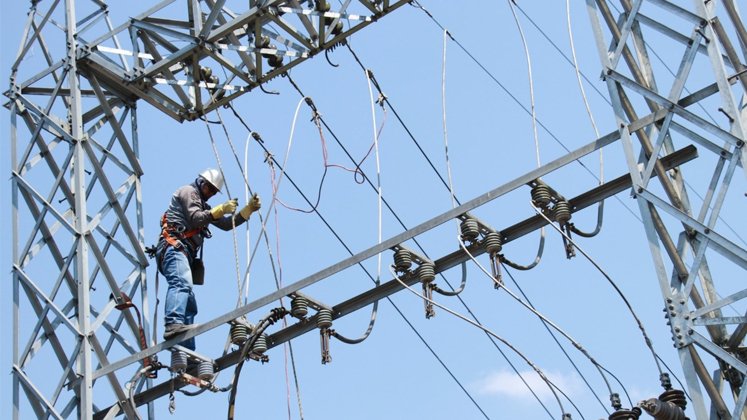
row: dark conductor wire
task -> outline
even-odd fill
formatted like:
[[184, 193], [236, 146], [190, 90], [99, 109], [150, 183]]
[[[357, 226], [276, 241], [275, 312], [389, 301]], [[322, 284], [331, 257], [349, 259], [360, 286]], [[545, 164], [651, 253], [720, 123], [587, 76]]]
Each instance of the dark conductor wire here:
[[[537, 401], [544, 409], [551, 418], [553, 418], [552, 414], [521, 374], [490, 334], [485, 334], [489, 338], [496, 349], [502, 356], [532, 394]], [[323, 118], [319, 119], [345, 153], [352, 162], [356, 164], [355, 160]], [[406, 230], [408, 229], [402, 220], [389, 204], [386, 199], [382, 197], [383, 202], [401, 226]], [[402, 120], [398, 118], [400, 122], [421, 151], [426, 159], [430, 162], [430, 160]], [[475, 321], [482, 325], [477, 317], [461, 297], [457, 296], [460, 302], [465, 308]], [[375, 191], [376, 188], [371, 180], [361, 171], [361, 175]], [[297, 84], [293, 83], [292, 78], [288, 77], [289, 80], [303, 98], [307, 96], [300, 90]], [[456, 290], [446, 278], [440, 272], [439, 274], [449, 286], [452, 290]], [[413, 240], [418, 246], [420, 250], [427, 254], [417, 239], [413, 238]], [[449, 187], [437, 171], [435, 171], [447, 188]], [[459, 202], [456, 196], [455, 201]], [[391, 104], [388, 103], [391, 109]], [[379, 84], [375, 83], [375, 86]]]
[[[552, 418], [552, 414], [539, 397], [534, 391], [521, 374], [516, 367], [510, 360], [495, 340], [490, 334], [486, 333], [486, 335], [491, 341], [496, 349], [502, 356], [532, 394], [539, 404], [544, 408], [548, 415]], [[352, 162], [356, 164], [355, 160], [342, 143], [323, 118], [319, 119], [345, 153]], [[386, 206], [401, 226], [406, 230], [408, 229], [397, 213], [396, 213], [383, 196], [382, 201]], [[457, 296], [460, 302], [466, 309], [475, 321], [481, 324], [477, 317], [461, 297]], [[288, 77], [294, 87], [302, 97], [307, 97], [300, 89], [297, 84], [293, 83], [292, 78]], [[369, 185], [375, 190], [376, 188], [368, 177], [361, 171], [361, 175], [365, 181], [368, 181]], [[439, 274], [449, 286], [453, 290], [459, 290], [454, 288], [448, 280], [444, 277], [442, 273]], [[427, 254], [417, 239], [413, 238], [413, 240], [418, 246], [420, 250]], [[409, 130], [402, 120], [400, 120], [403, 126], [409, 133]], [[441, 178], [447, 188], [449, 186]], [[417, 143], [411, 133], [411, 138]], [[430, 161], [428, 157], [424, 154], [425, 158]], [[468, 393], [469, 398], [474, 401]], [[455, 201], [458, 201], [455, 196]]]
[[[390, 302], [397, 312], [449, 375], [462, 390], [486, 419], [490, 418], [462, 383], [456, 377], [441, 358], [399, 308], [389, 297], [385, 298]], [[235, 116], [248, 131], [264, 151], [269, 154], [269, 151], [264, 144], [259, 133], [252, 131], [240, 115], [235, 110], [232, 106], [230, 106]], [[316, 214], [345, 249], [351, 256], [355, 255], [352, 251], [317, 209]], [[310, 201], [286, 171], [285, 175], [288, 180], [294, 187], [308, 204], [311, 205]], [[376, 281], [366, 268], [361, 263], [357, 263], [366, 274], [372, 282]], [[270, 158], [279, 166], [272, 155], [270, 153]]]

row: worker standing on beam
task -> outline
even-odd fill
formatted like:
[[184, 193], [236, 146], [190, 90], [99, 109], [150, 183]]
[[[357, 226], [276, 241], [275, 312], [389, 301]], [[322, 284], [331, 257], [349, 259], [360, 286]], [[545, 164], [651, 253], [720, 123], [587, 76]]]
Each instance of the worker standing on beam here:
[[[238, 201], [235, 197], [213, 208], [206, 201], [223, 189], [224, 181], [222, 173], [216, 169], [208, 169], [199, 174], [193, 183], [180, 187], [173, 195], [168, 208], [162, 217], [161, 224], [161, 232], [156, 251], [159, 272], [166, 277], [168, 285], [165, 303], [165, 330], [162, 338], [168, 340], [195, 327], [194, 318], [198, 311], [193, 286], [202, 284], [204, 279], [204, 269], [201, 258], [203, 241], [212, 235], [208, 228], [211, 224], [222, 230], [227, 231], [239, 226], [248, 220], [252, 213], [262, 206], [259, 198], [255, 193], [246, 206], [236, 213]], [[185, 347], [195, 351], [195, 340], [192, 338], [181, 343]]]

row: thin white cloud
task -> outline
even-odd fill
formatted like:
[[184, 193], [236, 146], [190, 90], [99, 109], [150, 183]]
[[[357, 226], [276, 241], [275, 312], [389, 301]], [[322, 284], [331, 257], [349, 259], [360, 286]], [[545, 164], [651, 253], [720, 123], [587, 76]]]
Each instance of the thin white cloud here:
[[[520, 371], [523, 381], [514, 371], [505, 371], [494, 372], [475, 382], [474, 386], [478, 393], [485, 395], [502, 395], [511, 398], [533, 400], [534, 397], [528, 387], [523, 383], [525, 381], [538, 397], [543, 400], [554, 399], [552, 392], [548, 386], [540, 376], [532, 370]], [[570, 398], [577, 394], [583, 385], [582, 380], [574, 373], [569, 374], [553, 372], [544, 372], [545, 376], [554, 384], [564, 392]]]

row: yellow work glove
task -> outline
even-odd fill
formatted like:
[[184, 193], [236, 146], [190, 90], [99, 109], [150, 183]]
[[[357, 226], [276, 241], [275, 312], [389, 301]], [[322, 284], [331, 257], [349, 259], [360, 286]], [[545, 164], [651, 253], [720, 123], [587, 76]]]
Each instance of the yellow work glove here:
[[213, 219], [218, 219], [225, 215], [234, 213], [237, 207], [238, 203], [238, 199], [231, 199], [226, 202], [215, 207], [210, 210]]
[[250, 200], [248, 204], [241, 209], [240, 213], [242, 217], [246, 220], [248, 220], [251, 214], [261, 208], [261, 202], [259, 196], [255, 193]]

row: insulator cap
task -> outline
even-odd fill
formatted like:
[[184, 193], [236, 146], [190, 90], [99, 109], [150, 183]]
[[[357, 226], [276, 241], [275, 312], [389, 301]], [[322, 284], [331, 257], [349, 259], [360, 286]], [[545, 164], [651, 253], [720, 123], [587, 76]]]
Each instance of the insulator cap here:
[[318, 313], [317, 323], [317, 327], [321, 329], [330, 328], [332, 325], [332, 311], [328, 309], [321, 309]]
[[198, 378], [207, 381], [212, 381], [214, 373], [214, 367], [212, 362], [208, 361], [201, 361], [198, 366]]
[[308, 300], [305, 298], [299, 296], [295, 296], [291, 301], [291, 315], [296, 318], [303, 319], [308, 313]]
[[171, 356], [171, 371], [174, 372], [183, 371], [187, 369], [187, 353], [180, 351], [172, 351]]
[[421, 282], [425, 283], [429, 283], [435, 279], [435, 264], [429, 261], [425, 261], [416, 269], [415, 274], [419, 278]]
[[496, 232], [489, 232], [485, 237], [485, 248], [489, 255], [492, 256], [498, 253], [502, 250], [502, 238], [500, 233]]
[[262, 354], [267, 351], [268, 347], [267, 346], [267, 335], [265, 334], [260, 334], [262, 335], [258, 336], [253, 346], [252, 347], [252, 351], [257, 354]]
[[608, 418], [608, 420], [637, 420], [643, 412], [637, 406], [629, 410], [620, 409], [611, 414]]
[[476, 240], [479, 235], [479, 227], [477, 221], [473, 219], [469, 218], [463, 220], [460, 225], [461, 234], [462, 240], [467, 241], [472, 241]]
[[572, 215], [571, 216], [570, 206], [568, 202], [564, 200], [557, 202], [552, 212], [554, 220], [561, 224], [566, 224], [571, 219]]
[[231, 340], [232, 344], [239, 345], [243, 345], [246, 341], [248, 337], [249, 333], [249, 329], [246, 325], [239, 323], [234, 323], [231, 325], [230, 332]]
[[400, 248], [395, 251], [394, 256], [394, 260], [397, 271], [404, 272], [410, 268], [412, 264], [412, 256], [410, 251], [406, 249]]
[[538, 184], [532, 188], [531, 192], [532, 200], [538, 207], [545, 207], [552, 201], [552, 196], [550, 190], [548, 186], [543, 184]]

